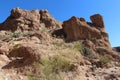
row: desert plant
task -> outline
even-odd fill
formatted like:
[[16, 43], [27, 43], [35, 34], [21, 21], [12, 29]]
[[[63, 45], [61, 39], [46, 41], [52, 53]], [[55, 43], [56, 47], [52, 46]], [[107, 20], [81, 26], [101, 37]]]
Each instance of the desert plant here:
[[23, 37], [28, 37], [34, 34], [36, 32], [32, 31], [24, 31], [22, 34]]
[[76, 49], [81, 53], [83, 53], [83, 49], [84, 49], [81, 43], [80, 42], [76, 42], [75, 46], [75, 50]]
[[90, 59], [96, 58], [95, 54], [93, 54], [92, 50], [86, 47], [84, 47], [82, 54], [84, 56]]
[[109, 61], [110, 63], [110, 59], [108, 57], [104, 56], [105, 57], [101, 57], [99, 61], [102, 65], [104, 65], [108, 63]]
[[64, 80], [64, 75], [62, 75], [66, 72], [71, 71], [73, 67], [70, 65], [70, 60], [65, 57], [58, 55], [48, 58], [48, 57], [41, 59], [41, 61], [39, 62], [35, 62], [34, 65], [36, 67], [37, 71], [38, 72], [41, 74], [33, 75], [36, 73], [32, 73], [32, 74], [28, 76], [29, 80]]
[[56, 41], [52, 42], [52, 43], [56, 49], [62, 49], [67, 48], [67, 47], [64, 41]]
[[15, 38], [17, 38], [21, 36], [21, 32], [13, 32], [11, 36]]

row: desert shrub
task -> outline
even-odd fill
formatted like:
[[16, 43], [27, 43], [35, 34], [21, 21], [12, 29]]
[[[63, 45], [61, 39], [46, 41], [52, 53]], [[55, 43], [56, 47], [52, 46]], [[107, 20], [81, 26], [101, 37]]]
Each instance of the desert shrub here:
[[95, 54], [93, 54], [92, 50], [86, 47], [84, 47], [82, 54], [84, 56], [90, 59], [92, 59], [96, 57]]
[[39, 62], [35, 62], [34, 64], [35, 68], [36, 66], [37, 72], [38, 73], [40, 74], [31, 73], [33, 74], [28, 76], [29, 80], [64, 80], [64, 73], [72, 70], [73, 68], [70, 64], [70, 60], [62, 56], [58, 55], [57, 55], [49, 58], [44, 58]]
[[104, 65], [108, 63], [109, 61], [110, 63], [110, 59], [108, 57], [104, 56], [105, 57], [101, 57], [99, 61], [102, 65]]
[[95, 56], [92, 51], [92, 50], [86, 47], [82, 46], [83, 45], [79, 42], [77, 42], [75, 46], [75, 50], [76, 49], [84, 56], [90, 59], [96, 58], [95, 57]]
[[76, 42], [75, 46], [75, 50], [76, 48], [79, 52], [83, 53], [83, 47], [81, 43], [80, 42]]
[[63, 49], [67, 48], [67, 46], [64, 41], [56, 41], [52, 42], [52, 43], [56, 49]]
[[22, 36], [25, 37], [29, 37], [35, 33], [34, 31], [24, 31], [23, 33], [22, 31]]
[[15, 38], [17, 38], [21, 36], [21, 32], [13, 32], [11, 36]]
[[106, 64], [111, 61], [110, 60], [107, 56], [104, 56], [100, 58], [99, 61], [96, 61], [92, 63], [93, 67], [93, 68], [97, 68], [100, 67], [102, 68], [108, 65]]

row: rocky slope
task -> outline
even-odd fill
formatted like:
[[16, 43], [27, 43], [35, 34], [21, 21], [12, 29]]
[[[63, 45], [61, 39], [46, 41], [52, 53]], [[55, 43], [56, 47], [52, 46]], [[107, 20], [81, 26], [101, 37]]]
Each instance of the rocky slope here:
[[51, 16], [47, 10], [23, 10], [19, 8], [15, 8], [11, 10], [11, 14], [4, 22], [0, 24], [0, 80], [120, 80], [120, 57], [119, 53], [114, 50], [118, 50], [117, 48], [113, 50], [110, 45], [109, 38], [107, 33], [105, 30], [105, 26], [103, 18], [100, 14], [97, 14], [90, 16], [91, 22], [87, 22], [84, 18], [78, 18], [74, 16], [70, 18], [70, 19], [63, 22], [60, 22], [56, 20]]

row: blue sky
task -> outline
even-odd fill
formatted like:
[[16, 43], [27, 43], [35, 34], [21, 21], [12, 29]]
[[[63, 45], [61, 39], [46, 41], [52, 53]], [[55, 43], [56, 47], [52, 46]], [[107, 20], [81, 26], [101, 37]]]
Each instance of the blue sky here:
[[109, 35], [109, 39], [111, 44], [111, 46], [120, 46], [120, 35], [119, 37], [120, 31], [120, 0], [0, 0], [0, 23], [2, 23], [10, 14], [11, 9], [16, 7], [20, 7], [20, 8], [29, 10], [36, 9], [47, 9], [54, 17], [56, 19], [60, 21], [63, 21], [68, 19], [72, 16], [83, 17], [88, 21], [90, 21], [89, 17], [94, 14], [98, 13], [102, 15], [104, 18], [105, 25], [106, 27], [106, 31], [107, 31]]

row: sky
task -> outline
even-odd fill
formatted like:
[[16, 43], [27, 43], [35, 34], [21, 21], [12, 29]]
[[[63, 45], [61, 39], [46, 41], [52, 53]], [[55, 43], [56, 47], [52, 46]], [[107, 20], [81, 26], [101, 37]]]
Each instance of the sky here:
[[54, 16], [54, 18], [62, 22], [63, 21], [68, 20], [70, 17], [75, 16], [79, 17], [83, 17], [87, 20], [85, 21], [91, 22], [89, 18], [91, 15], [99, 13], [100, 14], [104, 17], [104, 21], [107, 33], [109, 34], [109, 39], [112, 47], [119, 46], [120, 46], [120, 35], [119, 37], [120, 31], [120, 0], [0, 0], [0, 23], [2, 23], [10, 14], [11, 9], [18, 7], [22, 9], [31, 10], [36, 9], [40, 10], [43, 9], [47, 9], [52, 16]]

